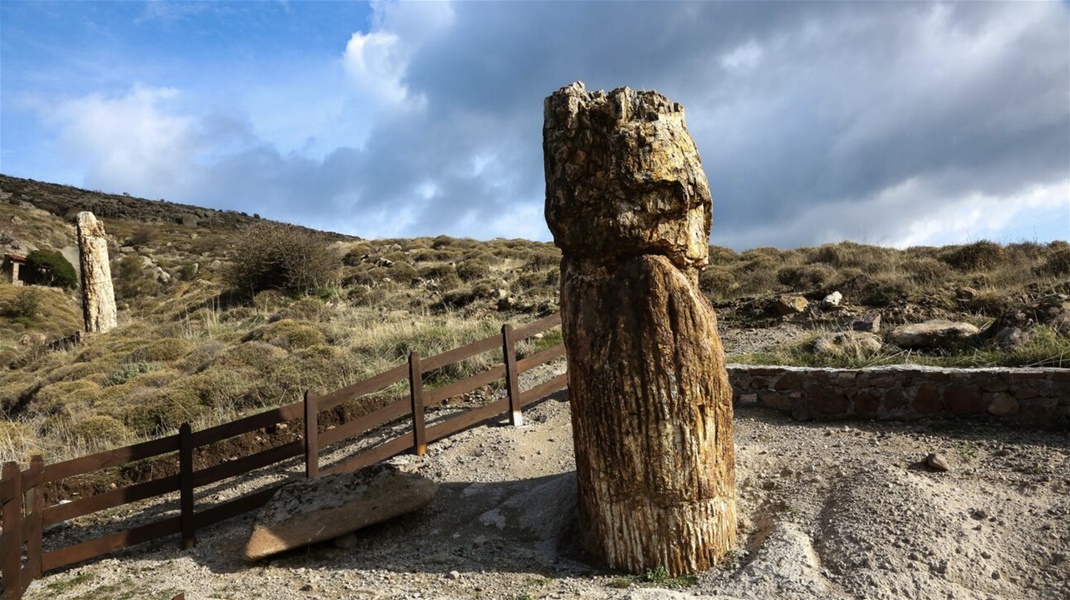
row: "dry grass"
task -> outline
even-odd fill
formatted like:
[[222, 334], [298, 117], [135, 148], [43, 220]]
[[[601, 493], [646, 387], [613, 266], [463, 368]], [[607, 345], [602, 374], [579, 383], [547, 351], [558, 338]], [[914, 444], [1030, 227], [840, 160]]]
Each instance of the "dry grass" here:
[[[233, 419], [241, 414], [298, 400], [306, 389], [327, 392], [362, 380], [405, 361], [410, 352], [430, 356], [497, 333], [503, 322], [521, 323], [557, 310], [560, 253], [552, 244], [519, 240], [478, 241], [445, 237], [383, 240], [334, 237], [328, 249], [343, 263], [338, 281], [299, 299], [269, 290], [243, 300], [226, 289], [223, 276], [236, 256], [231, 249], [251, 220], [225, 214], [227, 227], [210, 228], [164, 219], [148, 222], [101, 217], [110, 236], [113, 271], [120, 294], [120, 327], [69, 349], [19, 344], [27, 333], [43, 334], [50, 342], [76, 332], [81, 324], [77, 297], [57, 289], [41, 288], [40, 312], [33, 318], [15, 318], [3, 312], [21, 288], [0, 285], [0, 458], [23, 460], [36, 451], [56, 460], [172, 432], [184, 420], [203, 427]], [[980, 322], [988, 321], [1029, 299], [1055, 291], [1070, 292], [1070, 244], [998, 244], [982, 242], [956, 247], [895, 249], [846, 242], [793, 250], [758, 248], [739, 253], [711, 246], [711, 263], [699, 281], [704, 292], [728, 317], [745, 300], [795, 292], [816, 300], [837, 289], [854, 305], [892, 310], [916, 303]], [[984, 364], [1066, 364], [1067, 336], [1051, 330], [1035, 336], [1033, 345], [1013, 355], [980, 348], [940, 359], [960, 367]], [[19, 217], [18, 237], [59, 249], [75, 243], [68, 215], [3, 204], [4, 213]], [[502, 360], [497, 350], [429, 375], [427, 385], [438, 386]], [[750, 360], [797, 363], [821, 362], [802, 346]], [[530, 354], [561, 340], [557, 333], [520, 344], [520, 354]], [[896, 360], [895, 356], [875, 356], [866, 361]], [[971, 287], [968, 301], [958, 292]]]

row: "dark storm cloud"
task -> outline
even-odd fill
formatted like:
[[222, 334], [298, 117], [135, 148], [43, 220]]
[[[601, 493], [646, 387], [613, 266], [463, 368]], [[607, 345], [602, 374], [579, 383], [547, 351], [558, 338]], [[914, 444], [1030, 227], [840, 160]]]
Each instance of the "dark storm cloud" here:
[[[901, 239], [911, 224], [972, 193], [1008, 198], [1033, 185], [1048, 185], [1070, 179], [1070, 29], [1064, 5], [1027, 3], [581, 3], [463, 3], [455, 4], [453, 24], [426, 40], [400, 38], [412, 50], [402, 82], [411, 98], [422, 98], [421, 108], [384, 113], [362, 145], [335, 150], [320, 162], [258, 146], [216, 164], [206, 194], [257, 199], [273, 216], [362, 233], [362, 218], [375, 219], [380, 231], [392, 218], [403, 235], [455, 234], [486, 238], [514, 233], [495, 219], [520, 207], [541, 204], [543, 195], [541, 135], [543, 97], [562, 86], [581, 79], [591, 88], [633, 87], [658, 90], [684, 104], [710, 180], [715, 202], [714, 242], [738, 247], [815, 244], [861, 233], [878, 242]], [[895, 196], [895, 189], [918, 190], [916, 198]], [[388, 14], [381, 27], [391, 30]]]

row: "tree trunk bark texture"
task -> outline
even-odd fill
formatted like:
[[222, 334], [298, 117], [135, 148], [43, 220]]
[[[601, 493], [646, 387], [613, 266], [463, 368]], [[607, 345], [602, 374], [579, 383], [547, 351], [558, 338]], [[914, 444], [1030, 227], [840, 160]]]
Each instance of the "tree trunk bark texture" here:
[[589, 92], [576, 83], [547, 98], [544, 137], [547, 179], [547, 219], [559, 247], [563, 249], [561, 296], [563, 334], [568, 354], [569, 387], [579, 490], [580, 542], [587, 553], [611, 567], [638, 573], [663, 566], [673, 576], [707, 569], [721, 560], [737, 536], [731, 396], [714, 311], [697, 287], [698, 272], [707, 261], [711, 200], [695, 147], [684, 127], [682, 108], [654, 92]]

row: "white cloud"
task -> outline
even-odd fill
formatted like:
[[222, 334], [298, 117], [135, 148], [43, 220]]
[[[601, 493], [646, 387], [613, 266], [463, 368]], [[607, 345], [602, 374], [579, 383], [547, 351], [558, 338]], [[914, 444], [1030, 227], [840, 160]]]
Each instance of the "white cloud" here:
[[403, 102], [409, 94], [402, 81], [408, 61], [398, 35], [387, 32], [373, 32], [365, 34], [356, 31], [347, 44], [343, 60], [347, 72], [357, 84], [360, 89], [387, 103], [396, 104]]
[[413, 56], [423, 43], [450, 27], [455, 18], [452, 6], [447, 2], [405, 3], [389, 2], [376, 2], [372, 4], [374, 13], [371, 30], [367, 32], [355, 31], [348, 42], [342, 60], [346, 72], [358, 89], [388, 106], [422, 107], [425, 100], [422, 96], [412, 95], [405, 81], [407, 68]]
[[183, 179], [195, 157], [197, 138], [193, 118], [166, 113], [163, 106], [180, 96], [174, 88], [158, 88], [136, 85], [126, 95], [110, 98], [100, 93], [61, 102], [54, 106], [39, 106], [38, 110], [60, 128], [58, 143], [62, 152], [75, 161], [88, 162], [89, 172], [86, 183], [108, 189], [158, 196], [159, 190], [171, 188]]
[[721, 57], [720, 61], [723, 68], [732, 71], [738, 70], [742, 71], [752, 69], [756, 67], [761, 63], [764, 53], [763, 48], [757, 44], [754, 40], [750, 40], [745, 43], [738, 46]]
[[[1002, 242], [1015, 242], [1036, 239], [1056, 239], [1061, 229], [1063, 240], [1070, 231], [1070, 179], [1051, 184], [1031, 186], [1007, 197], [999, 197], [977, 191], [946, 201], [936, 209], [914, 220], [903, 233], [892, 240], [891, 245], [902, 247], [921, 245], [940, 245], [970, 240], [987, 239]], [[1054, 232], [1055, 236], [1043, 235], [1049, 230]], [[891, 204], [896, 204], [894, 197]]]

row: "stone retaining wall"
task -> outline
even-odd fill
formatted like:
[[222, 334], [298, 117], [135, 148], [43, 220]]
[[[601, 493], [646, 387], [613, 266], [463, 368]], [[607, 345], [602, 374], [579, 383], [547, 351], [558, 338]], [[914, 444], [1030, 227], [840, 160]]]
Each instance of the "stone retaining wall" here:
[[1070, 369], [948, 369], [906, 365], [857, 369], [829, 369], [727, 365], [736, 406], [754, 405], [778, 409], [800, 419], [878, 419], [967, 418], [1003, 422], [1018, 426], [1051, 429], [1070, 429]]

